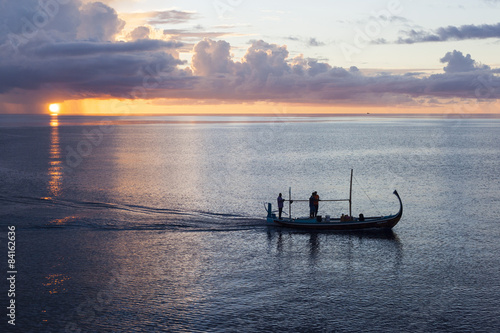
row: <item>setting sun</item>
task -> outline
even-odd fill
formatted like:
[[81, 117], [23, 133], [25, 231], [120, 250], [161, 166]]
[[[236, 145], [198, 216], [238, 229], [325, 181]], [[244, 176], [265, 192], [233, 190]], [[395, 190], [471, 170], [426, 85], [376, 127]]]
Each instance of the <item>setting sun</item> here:
[[53, 114], [58, 114], [60, 109], [60, 108], [59, 104], [50, 104], [49, 107], [49, 111]]

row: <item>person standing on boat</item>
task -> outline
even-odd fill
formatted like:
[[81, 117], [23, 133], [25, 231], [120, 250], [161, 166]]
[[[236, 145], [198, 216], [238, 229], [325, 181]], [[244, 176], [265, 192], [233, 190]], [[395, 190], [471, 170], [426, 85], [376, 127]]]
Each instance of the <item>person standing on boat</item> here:
[[314, 192], [313, 193], [313, 203], [314, 213], [314, 217], [316, 217], [319, 209], [319, 202], [320, 200], [319, 196], [316, 191]]
[[314, 191], [309, 199], [310, 216], [311, 219], [312, 217], [313, 219], [315, 210], [314, 203], [314, 196], [315, 192]]
[[282, 213], [285, 199], [282, 198], [282, 193], [279, 193], [279, 195], [277, 199], [279, 214], [279, 218], [281, 221], [282, 215]]

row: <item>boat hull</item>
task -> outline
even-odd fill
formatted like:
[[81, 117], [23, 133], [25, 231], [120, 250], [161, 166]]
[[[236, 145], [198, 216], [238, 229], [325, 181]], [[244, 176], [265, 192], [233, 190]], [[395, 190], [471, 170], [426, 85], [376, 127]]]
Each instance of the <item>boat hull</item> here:
[[371, 229], [392, 229], [399, 221], [402, 216], [394, 215], [393, 216], [365, 219], [365, 221], [356, 221], [342, 222], [338, 221], [328, 222], [319, 222], [314, 219], [280, 219], [269, 218], [267, 222], [278, 226], [304, 229], [327, 230], [348, 230]]

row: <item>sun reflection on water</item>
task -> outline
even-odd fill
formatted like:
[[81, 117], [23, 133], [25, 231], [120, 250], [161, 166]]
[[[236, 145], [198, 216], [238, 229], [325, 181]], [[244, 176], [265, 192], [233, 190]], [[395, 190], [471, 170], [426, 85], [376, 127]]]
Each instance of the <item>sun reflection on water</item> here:
[[62, 226], [68, 224], [68, 222], [74, 221], [77, 220], [77, 216], [70, 215], [62, 218], [57, 218], [53, 219], [48, 223], [52, 225], [57, 225]]
[[55, 294], [65, 292], [67, 291], [65, 287], [64, 286], [66, 281], [70, 279], [70, 277], [63, 274], [49, 274], [49, 275], [45, 277], [45, 282], [42, 282], [42, 285], [47, 288], [47, 292], [50, 294]]
[[57, 114], [52, 114], [50, 123], [51, 129], [50, 143], [49, 160], [49, 167], [48, 171], [49, 179], [48, 189], [52, 196], [56, 197], [60, 195], [62, 184], [62, 180], [63, 176], [62, 171], [62, 158], [60, 144], [59, 129], [59, 125], [58, 118]]

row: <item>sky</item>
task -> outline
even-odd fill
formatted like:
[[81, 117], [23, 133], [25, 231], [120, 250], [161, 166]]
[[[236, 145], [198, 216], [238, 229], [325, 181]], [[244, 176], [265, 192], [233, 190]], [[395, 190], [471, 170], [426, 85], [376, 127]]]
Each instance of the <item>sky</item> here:
[[50, 103], [60, 103], [60, 114], [99, 114], [133, 115], [137, 114], [258, 113], [498, 113], [500, 90], [500, 0], [417, 1], [413, 0], [306, 1], [218, 0], [111, 0], [99, 2], [72, 0], [0, 0], [0, 113], [48, 113]]

